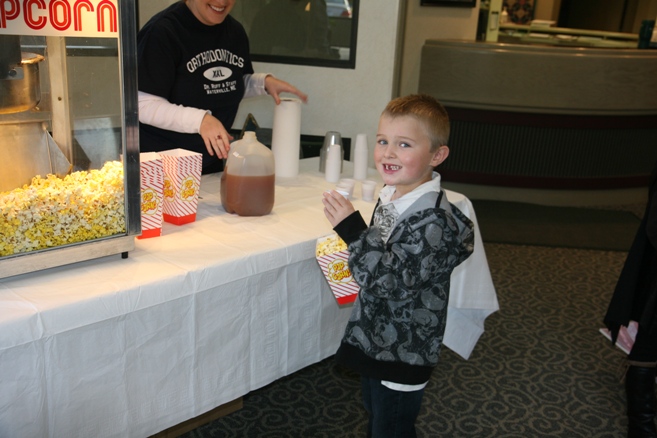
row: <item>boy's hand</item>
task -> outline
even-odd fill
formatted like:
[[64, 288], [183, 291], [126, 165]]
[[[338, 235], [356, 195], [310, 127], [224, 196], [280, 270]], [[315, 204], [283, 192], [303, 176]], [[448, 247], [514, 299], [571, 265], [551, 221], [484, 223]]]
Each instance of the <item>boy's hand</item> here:
[[334, 190], [331, 191], [323, 193], [323, 197], [324, 211], [325, 215], [333, 227], [337, 226], [340, 222], [356, 211], [350, 201], [345, 198], [339, 193]]

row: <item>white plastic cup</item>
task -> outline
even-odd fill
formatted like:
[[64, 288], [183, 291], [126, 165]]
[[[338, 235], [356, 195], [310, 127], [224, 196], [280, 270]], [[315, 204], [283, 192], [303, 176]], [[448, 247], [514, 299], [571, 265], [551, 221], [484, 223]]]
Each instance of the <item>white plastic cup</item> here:
[[352, 195], [351, 189], [349, 186], [342, 184], [337, 184], [335, 190], [336, 191], [341, 194], [347, 199], [350, 199]]
[[[320, 161], [319, 172], [325, 173], [326, 169], [326, 165], [327, 155], [331, 145], [334, 144], [339, 144], [342, 148], [342, 143], [341, 134], [336, 131], [328, 131], [325, 136], [322, 148], [320, 150]], [[344, 151], [342, 151], [342, 159], [344, 156]], [[342, 164], [341, 166], [341, 172], [343, 169]]]
[[354, 186], [356, 182], [355, 179], [349, 178], [341, 178], [338, 183], [345, 184], [350, 186]]
[[325, 179], [329, 182], [336, 183], [339, 181], [341, 173], [342, 158], [341, 157], [341, 146], [337, 144], [332, 144], [328, 151], [327, 156], [325, 172]]
[[271, 147], [275, 160], [275, 175], [277, 179], [281, 177], [285, 178], [298, 176], [299, 170], [300, 140], [301, 108], [301, 102], [298, 98], [281, 98], [281, 103], [275, 106], [272, 133]]
[[369, 156], [367, 138], [366, 134], [358, 134], [356, 138], [355, 146], [353, 155], [354, 171], [353, 175], [354, 179], [359, 180], [363, 180], [367, 179], [367, 175], [368, 163]]
[[362, 184], [362, 199], [366, 201], [373, 201], [374, 197], [375, 191], [377, 184], [375, 181], [369, 180], [363, 180], [361, 186]]
[[356, 181], [354, 179], [348, 178], [343, 178], [338, 181], [337, 186], [347, 190], [349, 193], [349, 198], [353, 197], [355, 186]]

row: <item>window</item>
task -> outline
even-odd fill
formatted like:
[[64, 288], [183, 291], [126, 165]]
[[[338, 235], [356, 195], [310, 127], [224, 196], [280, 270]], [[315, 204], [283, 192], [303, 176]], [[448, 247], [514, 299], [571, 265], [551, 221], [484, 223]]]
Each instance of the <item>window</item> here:
[[359, 0], [250, 0], [236, 3], [231, 13], [235, 18], [243, 24], [249, 36], [252, 61], [345, 68], [355, 68], [358, 4]]

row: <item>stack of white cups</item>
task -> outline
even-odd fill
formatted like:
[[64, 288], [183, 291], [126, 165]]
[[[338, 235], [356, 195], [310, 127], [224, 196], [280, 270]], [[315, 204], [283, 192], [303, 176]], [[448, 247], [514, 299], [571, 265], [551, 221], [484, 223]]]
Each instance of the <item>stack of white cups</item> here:
[[354, 171], [353, 178], [356, 180], [363, 180], [367, 179], [367, 174], [369, 155], [368, 147], [367, 138], [366, 134], [358, 134], [356, 138], [353, 161], [354, 165]]
[[276, 105], [273, 122], [271, 148], [275, 158], [275, 174], [277, 178], [282, 177], [297, 177], [299, 172], [300, 138], [301, 102], [299, 99], [291, 98], [282, 98], [280, 104]]

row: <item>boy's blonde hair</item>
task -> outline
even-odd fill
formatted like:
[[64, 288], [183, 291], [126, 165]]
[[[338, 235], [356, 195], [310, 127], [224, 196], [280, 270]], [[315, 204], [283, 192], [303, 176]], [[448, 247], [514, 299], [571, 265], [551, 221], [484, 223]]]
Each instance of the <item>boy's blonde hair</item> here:
[[384, 109], [382, 115], [393, 118], [407, 116], [413, 117], [424, 124], [431, 142], [431, 151], [435, 152], [440, 146], [447, 145], [450, 131], [450, 125], [448, 113], [438, 100], [428, 95], [422, 94], [413, 94], [391, 100]]

